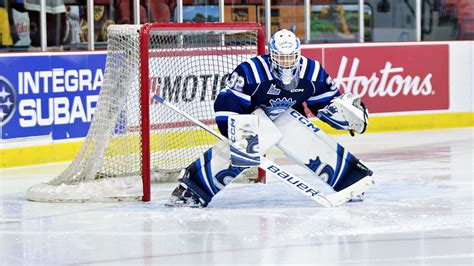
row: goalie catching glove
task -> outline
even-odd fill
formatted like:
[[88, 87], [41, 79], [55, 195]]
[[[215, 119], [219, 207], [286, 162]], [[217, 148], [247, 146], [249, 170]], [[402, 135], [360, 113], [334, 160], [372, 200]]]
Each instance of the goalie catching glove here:
[[333, 99], [329, 105], [324, 108], [319, 110], [317, 116], [319, 119], [327, 123], [336, 129], [347, 130], [353, 135], [353, 130], [361, 134], [365, 132], [368, 122], [368, 110], [362, 102], [360, 98], [352, 94], [347, 93]]

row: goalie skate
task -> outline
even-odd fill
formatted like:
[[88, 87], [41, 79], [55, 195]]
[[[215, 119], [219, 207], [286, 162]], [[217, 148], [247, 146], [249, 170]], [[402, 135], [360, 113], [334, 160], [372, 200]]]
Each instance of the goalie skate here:
[[183, 169], [180, 173], [179, 184], [173, 191], [169, 199], [165, 204], [165, 206], [170, 207], [184, 207], [197, 208], [202, 207], [206, 205], [204, 201], [190, 189], [185, 183], [181, 182], [183, 178], [187, 173], [187, 169]]
[[351, 198], [348, 202], [352, 203], [363, 202], [365, 198], [365, 192], [355, 197]]
[[199, 197], [198, 197], [191, 191], [186, 188], [184, 184], [179, 184], [177, 188], [173, 191], [171, 196], [165, 204], [165, 206], [170, 207], [183, 207], [198, 208], [203, 207], [203, 203], [201, 202]]

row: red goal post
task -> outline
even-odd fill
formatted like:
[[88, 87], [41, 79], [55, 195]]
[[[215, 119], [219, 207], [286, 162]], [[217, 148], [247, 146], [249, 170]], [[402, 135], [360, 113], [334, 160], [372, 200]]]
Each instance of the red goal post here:
[[[171, 23], [153, 23], [143, 25], [140, 30], [140, 73], [149, 73], [150, 61], [150, 33], [154, 31], [194, 31], [198, 29], [201, 31], [218, 31], [227, 30], [245, 31], [251, 29], [255, 29], [257, 33], [257, 38], [256, 42], [257, 50], [257, 55], [261, 55], [265, 53], [265, 37], [263, 27], [258, 23]], [[142, 168], [143, 188], [144, 188], [143, 201], [149, 201], [151, 192], [150, 178], [150, 135], [146, 134], [142, 134], [142, 144], [143, 164]], [[150, 75], [141, 75], [141, 88], [140, 101], [142, 106], [147, 106], [150, 102], [150, 92], [152, 91], [150, 87]], [[143, 108], [141, 127], [142, 132], [150, 132], [149, 108]], [[258, 169], [258, 181], [263, 182], [265, 178], [265, 171], [262, 169]]]

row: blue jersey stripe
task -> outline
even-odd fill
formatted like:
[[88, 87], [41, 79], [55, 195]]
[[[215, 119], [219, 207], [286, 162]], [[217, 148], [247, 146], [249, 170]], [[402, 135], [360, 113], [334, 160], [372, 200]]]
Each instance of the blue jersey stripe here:
[[339, 144], [337, 144], [337, 151], [336, 155], [337, 157], [336, 168], [334, 174], [331, 178], [329, 184], [332, 186], [336, 180], [336, 178], [338, 175], [341, 169], [342, 157], [343, 159], [344, 152], [344, 148]]
[[346, 159], [344, 163], [344, 167], [339, 179], [340, 180], [336, 180], [335, 184], [332, 185], [332, 187], [334, 187], [338, 184], [341, 179], [343, 179], [347, 169], [349, 165], [349, 163], [352, 157], [352, 156], [348, 151]]
[[323, 67], [320, 68], [321, 72], [319, 73], [320, 75], [320, 82], [324, 82], [325, 71]]
[[257, 56], [259, 57], [256, 57], [260, 63], [260, 64], [262, 67], [262, 71], [267, 78], [265, 81], [272, 80], [273, 78], [271, 72], [270, 66], [269, 66], [267, 61], [263, 59], [265, 58], [261, 56]]
[[249, 70], [245, 63], [242, 63], [241, 65], [243, 70], [244, 70], [246, 76], [248, 81], [248, 84], [252, 84], [255, 83], [255, 79], [253, 77], [253, 72]]
[[314, 104], [318, 103], [325, 102], [333, 98], [334, 96], [335, 95], [330, 95], [332, 96], [329, 96], [315, 100], [307, 100], [307, 103], [310, 104]]
[[215, 186], [212, 173], [211, 166], [212, 153], [212, 149], [209, 149], [205, 154], [204, 156], [205, 160], [205, 166], [206, 170], [207, 178], [209, 181], [210, 186], [211, 184], [211, 188], [214, 192], [215, 193], [219, 192], [219, 189]]
[[260, 82], [262, 82], [269, 79], [266, 78], [266, 76], [263, 72], [263, 66], [262, 66], [260, 61], [256, 58], [255, 57], [251, 59], [254, 63], [258, 72], [260, 78]]
[[202, 172], [203, 169], [202, 168], [200, 161], [200, 159], [199, 158], [196, 162], [196, 167], [198, 170], [198, 175], [200, 180], [202, 184], [205, 188], [209, 194], [210, 195], [214, 195], [215, 193], [214, 194], [208, 186], [207, 183], [204, 178], [205, 178]]
[[217, 122], [224, 121], [228, 121], [228, 116], [216, 116], [215, 119]]
[[309, 69], [307, 66], [307, 74], [305, 75], [305, 79], [310, 80], [311, 80], [313, 73], [315, 69], [315, 62], [312, 60], [308, 59], [309, 65]]
[[270, 69], [271, 69], [271, 64], [269, 60], [269, 57], [267, 56], [262, 56], [261, 58], [266, 62]]
[[272, 69], [272, 65], [270, 61], [268, 56], [264, 56], [260, 57], [263, 58], [263, 59], [267, 65], [271, 75], [272, 76], [268, 78], [270, 79], [273, 79], [274, 78]]

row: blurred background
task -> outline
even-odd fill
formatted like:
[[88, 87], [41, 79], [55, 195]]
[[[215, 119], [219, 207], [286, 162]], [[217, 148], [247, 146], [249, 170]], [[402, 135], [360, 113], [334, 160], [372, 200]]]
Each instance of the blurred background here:
[[2, 52], [15, 51], [68, 50], [106, 50], [107, 36], [107, 27], [112, 24], [135, 24], [151, 22], [259, 22], [265, 26], [267, 37], [283, 27], [294, 31], [304, 43], [376, 42], [397, 41], [474, 40], [474, 0], [351, 0], [228, 0], [4, 0], [0, 0], [0, 43]]

